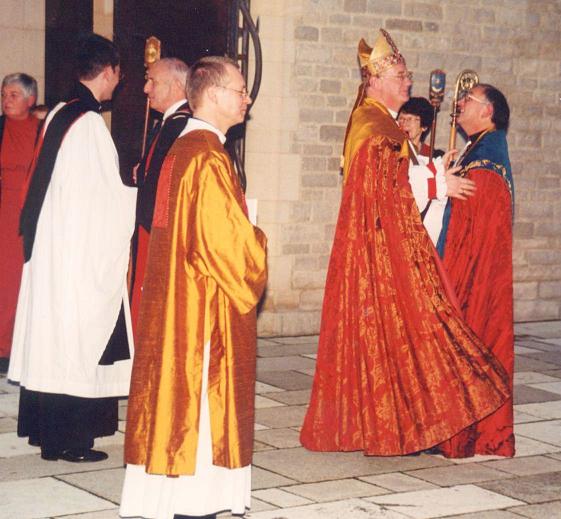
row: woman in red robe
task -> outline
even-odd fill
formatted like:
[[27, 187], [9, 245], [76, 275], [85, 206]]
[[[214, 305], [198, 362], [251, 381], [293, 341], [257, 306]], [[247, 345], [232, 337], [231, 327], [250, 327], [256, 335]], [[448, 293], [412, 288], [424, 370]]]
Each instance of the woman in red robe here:
[[0, 358], [3, 359], [1, 366], [5, 371], [10, 353], [15, 314], [23, 264], [23, 251], [21, 239], [19, 235], [19, 220], [27, 171], [33, 158], [33, 149], [40, 121], [29, 113], [34, 104], [37, 96], [37, 82], [26, 74], [15, 73], [5, 77], [2, 84], [2, 116], [0, 120], [0, 158], [1, 180], [0, 221]]

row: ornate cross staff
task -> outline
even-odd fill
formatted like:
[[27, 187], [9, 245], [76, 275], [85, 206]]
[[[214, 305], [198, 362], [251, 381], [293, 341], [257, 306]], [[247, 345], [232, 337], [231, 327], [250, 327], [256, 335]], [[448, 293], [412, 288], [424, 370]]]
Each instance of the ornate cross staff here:
[[[144, 65], [147, 71], [150, 65], [151, 65], [160, 59], [161, 55], [161, 43], [159, 39], [154, 36], [150, 36], [146, 41], [144, 55]], [[147, 138], [150, 104], [148, 96], [146, 99], [146, 104], [144, 126], [141, 156], [144, 156]]]

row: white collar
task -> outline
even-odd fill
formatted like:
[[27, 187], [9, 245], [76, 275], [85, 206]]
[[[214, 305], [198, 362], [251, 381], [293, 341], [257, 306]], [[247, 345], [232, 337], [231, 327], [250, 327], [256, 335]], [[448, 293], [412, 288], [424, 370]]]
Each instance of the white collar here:
[[185, 103], [186, 103], [186, 99], [185, 98], [178, 101], [173, 104], [164, 112], [162, 121], [163, 120], [164, 121], [172, 114], [176, 112], [179, 107]]
[[181, 136], [182, 136], [189, 132], [196, 130], [207, 130], [212, 132], [216, 134], [223, 145], [226, 140], [226, 136], [219, 130], [211, 124], [201, 119], [191, 117], [188, 122], [184, 130], [182, 131]]

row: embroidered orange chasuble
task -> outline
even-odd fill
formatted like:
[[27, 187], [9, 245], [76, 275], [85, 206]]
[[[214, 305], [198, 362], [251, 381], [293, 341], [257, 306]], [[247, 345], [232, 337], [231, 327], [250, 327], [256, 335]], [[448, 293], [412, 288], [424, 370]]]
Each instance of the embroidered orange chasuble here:
[[352, 114], [345, 151], [345, 184], [326, 283], [317, 364], [310, 404], [301, 433], [302, 444], [308, 449], [322, 451], [346, 451], [363, 450], [365, 454], [385, 456], [408, 454], [434, 446], [496, 410], [510, 395], [508, 377], [501, 365], [465, 323], [443, 276], [434, 246], [424, 228], [408, 182], [409, 152], [406, 139], [385, 107], [369, 98]]
[[210, 357], [208, 389], [214, 465], [230, 468], [242, 467], [251, 464], [253, 438], [256, 341], [256, 307], [266, 284], [266, 237], [247, 218], [244, 198], [230, 159], [216, 135], [207, 130], [195, 130], [177, 140], [166, 157], [160, 175], [150, 241], [128, 411], [125, 450], [125, 463], [145, 465], [149, 474], [185, 475], [194, 474], [200, 410], [204, 344], [210, 341]]

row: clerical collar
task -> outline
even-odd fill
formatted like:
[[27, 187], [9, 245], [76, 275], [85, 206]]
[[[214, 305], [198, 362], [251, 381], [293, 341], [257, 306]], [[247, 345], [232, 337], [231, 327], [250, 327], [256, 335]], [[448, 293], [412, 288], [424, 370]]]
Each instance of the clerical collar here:
[[219, 130], [211, 124], [201, 119], [195, 117], [191, 117], [188, 122], [185, 129], [181, 135], [196, 130], [207, 130], [212, 132], [216, 134], [223, 145], [226, 140], [226, 136]]
[[94, 96], [90, 89], [86, 87], [83, 83], [78, 82], [74, 89], [73, 94], [70, 98], [71, 100], [78, 98], [85, 106], [89, 110], [95, 111], [100, 114], [102, 106], [99, 102]]
[[468, 139], [471, 143], [475, 143], [482, 135], [487, 130], [483, 130], [481, 131], [476, 133], [469, 136]]
[[178, 101], [173, 104], [164, 112], [162, 121], [163, 120], [164, 122], [169, 116], [177, 111], [177, 109], [187, 102], [185, 98]]

